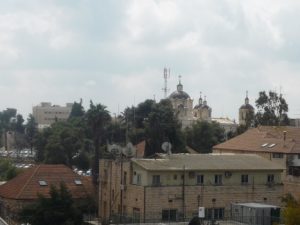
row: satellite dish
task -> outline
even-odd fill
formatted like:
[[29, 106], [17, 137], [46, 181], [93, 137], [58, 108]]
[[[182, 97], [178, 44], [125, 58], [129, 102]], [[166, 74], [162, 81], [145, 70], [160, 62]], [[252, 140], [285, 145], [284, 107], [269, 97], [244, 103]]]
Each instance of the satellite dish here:
[[171, 154], [171, 152], [172, 146], [170, 142], [164, 142], [161, 147], [163, 151], [167, 153], [167, 154]]
[[134, 157], [136, 153], [136, 149], [130, 141], [126, 146], [126, 147], [122, 149], [122, 153], [127, 157]]
[[119, 155], [121, 152], [121, 147], [119, 145], [113, 144], [112, 145], [108, 144], [107, 147], [108, 145], [108, 152], [109, 152], [115, 155]]

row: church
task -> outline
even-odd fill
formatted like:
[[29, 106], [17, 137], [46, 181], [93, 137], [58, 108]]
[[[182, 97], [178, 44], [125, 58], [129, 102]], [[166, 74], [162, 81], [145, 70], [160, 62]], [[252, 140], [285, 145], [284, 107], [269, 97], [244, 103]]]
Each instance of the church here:
[[[183, 129], [190, 126], [197, 121], [206, 121], [210, 122], [214, 121], [219, 123], [224, 129], [226, 134], [231, 131], [231, 132], [235, 132], [238, 126], [238, 125], [235, 121], [228, 118], [212, 118], [212, 109], [207, 102], [206, 97], [202, 98], [201, 92], [199, 97], [198, 102], [194, 107], [193, 103], [193, 99], [189, 96], [190, 95], [183, 90], [183, 85], [179, 76], [179, 82], [175, 91], [170, 94], [168, 98], [171, 102], [176, 115], [178, 119], [181, 123]], [[239, 125], [245, 125], [247, 116], [250, 112], [253, 113], [254, 111], [253, 105], [249, 104], [248, 91], [246, 94], [245, 103], [239, 109]]]
[[206, 98], [206, 96], [203, 100], [201, 94], [197, 105], [193, 106], [193, 99], [184, 91], [183, 90], [183, 86], [180, 79], [179, 78], [179, 82], [177, 86], [177, 90], [175, 91], [168, 97], [171, 102], [176, 115], [179, 120], [182, 124], [182, 127], [185, 128], [192, 125], [195, 121], [199, 120], [200, 121], [208, 121], [208, 122], [212, 121], [212, 116], [211, 118], [212, 111], [211, 107], [208, 106]]

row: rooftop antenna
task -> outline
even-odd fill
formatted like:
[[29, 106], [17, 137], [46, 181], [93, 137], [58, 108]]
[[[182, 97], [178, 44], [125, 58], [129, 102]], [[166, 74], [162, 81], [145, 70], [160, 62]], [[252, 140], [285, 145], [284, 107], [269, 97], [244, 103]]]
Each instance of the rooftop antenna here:
[[170, 142], [164, 142], [161, 147], [163, 151], [167, 153], [169, 155], [171, 155], [173, 153], [171, 152], [172, 146]]
[[168, 80], [170, 77], [170, 69], [164, 68], [164, 88], [162, 89], [164, 92], [164, 98], [167, 98], [168, 92], [169, 90], [167, 85], [168, 81]]

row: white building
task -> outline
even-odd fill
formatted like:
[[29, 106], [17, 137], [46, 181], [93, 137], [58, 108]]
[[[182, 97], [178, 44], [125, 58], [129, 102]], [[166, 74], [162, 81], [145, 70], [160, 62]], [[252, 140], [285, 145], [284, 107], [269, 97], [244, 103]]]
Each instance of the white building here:
[[57, 121], [65, 121], [68, 119], [72, 109], [72, 103], [67, 103], [66, 106], [53, 105], [49, 102], [42, 102], [41, 104], [33, 107], [33, 116], [37, 124], [39, 129], [44, 129], [42, 128], [48, 127], [52, 124]]

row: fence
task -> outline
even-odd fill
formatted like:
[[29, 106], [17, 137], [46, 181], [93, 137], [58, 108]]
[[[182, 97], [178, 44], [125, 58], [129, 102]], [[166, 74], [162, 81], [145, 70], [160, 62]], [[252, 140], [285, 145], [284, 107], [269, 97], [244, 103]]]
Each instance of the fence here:
[[[137, 224], [152, 225], [156, 224], [183, 225], [187, 225], [190, 220], [198, 214], [194, 212], [186, 213], [187, 217], [183, 217], [181, 213], [169, 212], [168, 216], [165, 212], [160, 213], [148, 213], [145, 218], [145, 219], [140, 217], [136, 213], [132, 215], [127, 214], [122, 216], [118, 214], [114, 214], [106, 221], [102, 224]], [[283, 220], [279, 217], [267, 216], [256, 216], [234, 215], [230, 212], [226, 212], [218, 210], [213, 213], [211, 212], [206, 212], [205, 217], [206, 218], [200, 219], [200, 224], [203, 225], [276, 225], [283, 224]]]

